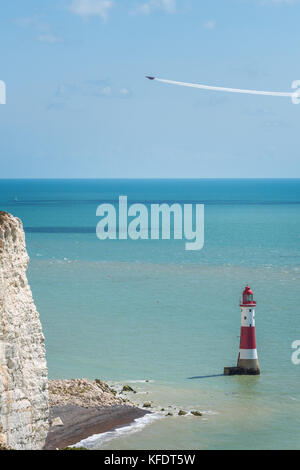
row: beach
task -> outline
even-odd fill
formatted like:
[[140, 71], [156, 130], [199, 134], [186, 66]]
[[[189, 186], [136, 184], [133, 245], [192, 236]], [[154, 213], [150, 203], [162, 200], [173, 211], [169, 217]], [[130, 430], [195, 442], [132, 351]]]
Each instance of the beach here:
[[86, 379], [72, 379], [70, 380], [53, 380], [48, 383], [50, 412], [49, 420], [50, 428], [45, 445], [45, 450], [49, 450], [62, 449], [76, 444], [83, 440], [95, 435], [106, 433], [131, 424], [137, 419], [144, 416], [149, 412], [135, 406], [125, 397], [121, 397], [122, 391], [119, 395], [106, 383], [98, 379], [93, 381]]
[[45, 450], [49, 450], [62, 449], [67, 447], [71, 447], [79, 442], [92, 436], [116, 430], [118, 428], [132, 424], [134, 420], [143, 417], [148, 412], [133, 406], [121, 405], [99, 408], [86, 408], [75, 405], [66, 405], [59, 407], [51, 407], [50, 416], [51, 421], [59, 417], [62, 421], [64, 425], [51, 427], [45, 445]]

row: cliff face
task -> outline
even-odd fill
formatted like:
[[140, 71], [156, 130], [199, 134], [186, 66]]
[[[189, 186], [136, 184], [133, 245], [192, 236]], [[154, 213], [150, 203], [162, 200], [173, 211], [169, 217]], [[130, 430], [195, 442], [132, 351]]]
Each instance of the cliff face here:
[[38, 313], [36, 309], [26, 275], [28, 259], [25, 243], [25, 237], [21, 221], [4, 212], [0, 212], [0, 444], [6, 445], [17, 450], [42, 449], [44, 445], [48, 430], [48, 416], [49, 412], [48, 403], [47, 372], [44, 339]]

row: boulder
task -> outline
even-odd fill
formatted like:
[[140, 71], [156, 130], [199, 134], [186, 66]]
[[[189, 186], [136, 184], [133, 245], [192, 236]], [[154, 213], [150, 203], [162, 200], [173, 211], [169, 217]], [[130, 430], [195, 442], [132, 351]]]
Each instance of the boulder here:
[[131, 392], [136, 393], [133, 388], [128, 385], [124, 385], [122, 389], [122, 392]]
[[61, 418], [59, 417], [57, 417], [51, 421], [51, 425], [52, 427], [59, 426], [64, 426], [64, 424]]
[[197, 417], [201, 417], [202, 415], [202, 413], [198, 411], [191, 411], [191, 414]]

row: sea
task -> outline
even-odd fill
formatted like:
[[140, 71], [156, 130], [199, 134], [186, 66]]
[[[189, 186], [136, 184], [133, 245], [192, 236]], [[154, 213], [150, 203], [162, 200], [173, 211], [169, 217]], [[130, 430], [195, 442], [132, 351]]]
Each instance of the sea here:
[[[53, 379], [82, 377], [105, 380], [119, 392], [126, 383], [137, 392], [125, 395], [141, 406], [150, 400], [153, 413], [127, 426], [112, 432], [90, 437], [83, 444], [93, 449], [300, 449], [300, 371], [294, 342], [300, 338], [300, 179], [226, 179], [62, 180], [12, 180], [0, 180], [0, 208], [22, 219], [30, 259], [28, 276], [45, 334], [49, 375]], [[104, 202], [117, 206], [119, 195], [128, 196], [128, 203], [142, 203], [148, 207], [154, 203], [204, 204], [205, 221], [203, 250], [186, 251], [184, 240], [99, 240], [96, 235], [97, 207]], [[256, 337], [261, 376], [223, 376], [223, 367], [236, 365], [239, 347], [240, 319], [239, 303], [243, 289], [248, 283], [253, 290], [256, 303]], [[201, 411], [202, 417], [193, 416], [190, 411]], [[178, 410], [188, 411], [186, 416], [178, 416]]]

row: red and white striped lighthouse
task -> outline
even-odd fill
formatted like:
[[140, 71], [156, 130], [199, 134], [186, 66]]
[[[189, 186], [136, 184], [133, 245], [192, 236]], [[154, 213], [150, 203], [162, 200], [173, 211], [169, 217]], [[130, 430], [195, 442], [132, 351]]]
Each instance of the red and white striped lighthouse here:
[[240, 305], [241, 309], [241, 325], [240, 346], [237, 367], [238, 367], [248, 372], [245, 373], [259, 374], [260, 372], [256, 347], [255, 326], [255, 313], [256, 303], [253, 298], [253, 293], [250, 287], [246, 286], [243, 293], [243, 299]]
[[259, 375], [260, 371], [256, 346], [255, 327], [255, 313], [256, 303], [253, 298], [253, 293], [250, 287], [247, 285], [244, 290], [243, 295], [243, 299], [240, 304], [241, 310], [241, 323], [240, 346], [237, 364], [237, 367], [224, 367], [224, 375], [246, 374], [253, 375]]

